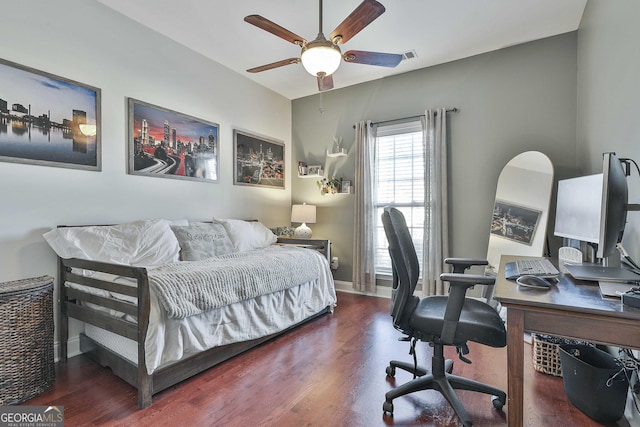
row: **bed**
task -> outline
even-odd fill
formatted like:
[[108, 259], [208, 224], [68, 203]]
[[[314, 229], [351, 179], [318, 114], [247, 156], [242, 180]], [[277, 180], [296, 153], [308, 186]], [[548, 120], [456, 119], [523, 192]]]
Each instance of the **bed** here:
[[[260, 224], [234, 220], [216, 221], [215, 236], [226, 234], [229, 239], [222, 244], [215, 239], [207, 241], [208, 247], [214, 246], [213, 254], [202, 246], [202, 231], [215, 226], [207, 223], [185, 223], [178, 225], [165, 220], [150, 220], [114, 226], [60, 227], [45, 234], [45, 238], [58, 255], [59, 263], [59, 292], [59, 321], [60, 361], [67, 360], [68, 318], [83, 321], [86, 329], [79, 335], [81, 352], [101, 365], [110, 367], [114, 373], [138, 389], [138, 405], [141, 409], [150, 405], [154, 394], [332, 310], [336, 303], [335, 289], [329, 266], [330, 254], [328, 241], [315, 240], [277, 239]], [[263, 273], [246, 273], [252, 276], [273, 275], [276, 270], [296, 270], [283, 264], [284, 258], [306, 257], [297, 275], [287, 280], [277, 275], [268, 291], [254, 290], [248, 285], [226, 287], [213, 306], [209, 297], [173, 306], [168, 296], [178, 292], [197, 292], [206, 287], [194, 278], [213, 276], [214, 264], [225, 279], [236, 258], [246, 259], [244, 270], [261, 258], [274, 267]], [[160, 285], [168, 277], [176, 277], [177, 285], [168, 290]], [[186, 231], [193, 244], [181, 238], [179, 231]], [[219, 254], [221, 247], [232, 252]], [[247, 228], [260, 231], [247, 234]]]

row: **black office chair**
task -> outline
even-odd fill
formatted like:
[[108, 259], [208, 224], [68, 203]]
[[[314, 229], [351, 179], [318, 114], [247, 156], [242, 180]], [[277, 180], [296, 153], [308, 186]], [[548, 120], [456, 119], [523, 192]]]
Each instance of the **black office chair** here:
[[452, 374], [453, 360], [444, 360], [443, 349], [445, 345], [456, 347], [461, 360], [470, 363], [464, 355], [468, 353], [467, 342], [472, 341], [494, 347], [506, 347], [506, 333], [503, 321], [492, 307], [481, 301], [465, 297], [467, 289], [476, 284], [491, 285], [495, 278], [482, 275], [463, 274], [466, 269], [480, 262], [472, 259], [448, 259], [447, 263], [454, 265], [454, 272], [441, 274], [440, 278], [450, 284], [448, 296], [429, 296], [421, 299], [413, 295], [419, 275], [419, 264], [411, 237], [402, 213], [395, 208], [385, 207], [381, 217], [389, 245], [389, 252], [392, 260], [393, 282], [391, 313], [394, 327], [404, 333], [411, 341], [411, 352], [415, 355], [415, 341], [429, 342], [433, 348], [432, 371], [400, 361], [391, 361], [386, 371], [390, 377], [394, 377], [396, 367], [414, 373], [414, 379], [387, 392], [383, 406], [385, 413], [393, 414], [393, 399], [417, 391], [431, 389], [437, 390], [445, 397], [465, 426], [472, 426], [472, 421], [453, 389], [471, 390], [492, 395], [493, 406], [500, 410], [506, 402], [506, 392], [479, 382]]

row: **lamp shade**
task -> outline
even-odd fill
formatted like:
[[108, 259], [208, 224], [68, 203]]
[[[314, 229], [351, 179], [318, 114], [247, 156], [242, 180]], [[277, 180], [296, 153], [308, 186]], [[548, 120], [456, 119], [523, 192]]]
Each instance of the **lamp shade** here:
[[291, 222], [304, 223], [316, 223], [316, 205], [298, 204], [296, 205], [292, 205]]
[[319, 77], [331, 75], [335, 72], [340, 64], [342, 57], [339, 47], [328, 41], [322, 37], [313, 41], [305, 46], [301, 54], [301, 61], [304, 67], [311, 75]]

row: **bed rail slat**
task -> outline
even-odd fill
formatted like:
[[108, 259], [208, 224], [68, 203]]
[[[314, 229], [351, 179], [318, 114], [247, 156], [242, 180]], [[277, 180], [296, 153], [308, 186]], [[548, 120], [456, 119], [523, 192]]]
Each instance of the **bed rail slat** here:
[[107, 308], [115, 310], [134, 316], [138, 316], [138, 310], [137, 305], [124, 301], [91, 294], [72, 288], [67, 288], [67, 297], [72, 300], [79, 300], [88, 302]]
[[91, 287], [105, 290], [133, 297], [137, 297], [137, 288], [134, 286], [129, 286], [111, 282], [83, 276], [72, 273], [66, 273], [64, 277], [66, 282], [67, 281]]
[[63, 305], [67, 315], [79, 320], [105, 329], [117, 334], [133, 340], [137, 340], [138, 336], [137, 324], [121, 319], [117, 318], [101, 312], [66, 301]]
[[134, 278], [139, 278], [145, 271], [145, 269], [141, 267], [135, 267], [117, 264], [112, 264], [94, 261], [91, 261], [75, 258], [69, 259], [61, 259], [61, 263], [66, 267], [83, 268], [81, 269], [95, 270], [120, 276], [124, 276]]

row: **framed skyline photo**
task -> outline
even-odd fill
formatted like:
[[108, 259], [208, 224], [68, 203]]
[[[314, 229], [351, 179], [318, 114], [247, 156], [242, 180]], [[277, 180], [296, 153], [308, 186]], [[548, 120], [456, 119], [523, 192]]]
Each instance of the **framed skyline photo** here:
[[101, 94], [100, 89], [22, 65], [0, 59], [0, 150], [0, 161], [98, 171], [101, 170], [100, 122]]
[[234, 143], [234, 184], [239, 185], [249, 185], [282, 189], [285, 189], [285, 147], [284, 142], [234, 129], [233, 133]]
[[134, 99], [128, 98], [129, 127], [128, 131], [129, 149], [128, 174], [201, 181], [206, 182], [219, 182], [219, 125], [214, 123]]
[[542, 212], [538, 210], [513, 204], [505, 201], [495, 200], [490, 233], [497, 236], [528, 245], [532, 244], [536, 229]]

